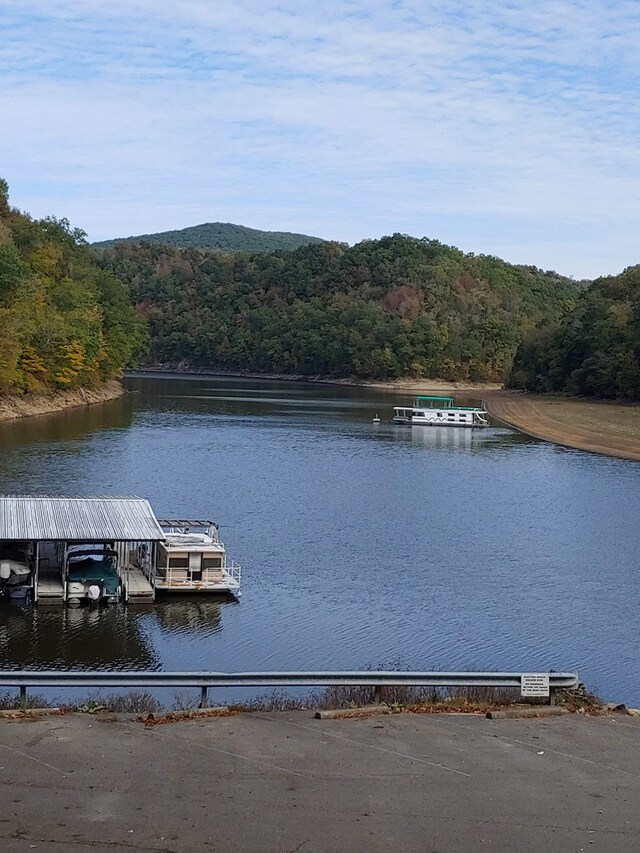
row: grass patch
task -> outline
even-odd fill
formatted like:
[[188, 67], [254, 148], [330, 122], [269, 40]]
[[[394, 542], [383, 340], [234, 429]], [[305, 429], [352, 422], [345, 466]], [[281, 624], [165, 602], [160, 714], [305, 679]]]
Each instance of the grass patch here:
[[382, 687], [377, 695], [374, 687], [358, 687], [333, 686], [312, 692], [303, 697], [293, 697], [285, 691], [271, 691], [232, 706], [233, 710], [258, 711], [326, 710], [356, 708], [380, 703], [394, 710], [459, 710], [478, 711], [507, 706], [522, 701], [518, 688], [484, 688], [480, 687], [458, 688]]
[[15, 691], [4, 691], [0, 693], [0, 710], [13, 710], [39, 708], [46, 708], [59, 707], [58, 704], [53, 702], [38, 694], [28, 693], [24, 704], [21, 704], [19, 694]]
[[159, 702], [149, 691], [135, 690], [124, 694], [106, 694], [99, 692], [90, 695], [84, 703], [69, 710], [92, 714], [104, 712], [140, 714], [158, 712], [161, 707]]

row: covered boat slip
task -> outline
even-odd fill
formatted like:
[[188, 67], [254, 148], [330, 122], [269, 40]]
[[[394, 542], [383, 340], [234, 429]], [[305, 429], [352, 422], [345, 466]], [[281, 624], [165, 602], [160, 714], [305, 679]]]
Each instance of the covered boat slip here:
[[79, 604], [85, 602], [124, 600], [128, 602], [153, 602], [157, 590], [172, 592], [224, 592], [240, 596], [240, 566], [227, 557], [223, 543], [218, 539], [218, 527], [211, 521], [170, 519], [159, 522], [147, 500], [133, 497], [75, 497], [28, 495], [0, 495], [0, 597], [32, 599], [36, 602]]
[[[0, 590], [11, 598], [30, 597], [37, 602], [80, 602], [88, 595], [90, 586], [100, 591], [96, 598], [117, 598], [122, 596], [125, 600], [153, 600], [154, 589], [143, 569], [151, 575], [156, 544], [164, 539], [165, 535], [147, 501], [139, 498], [70, 497], [35, 495], [0, 496]], [[1, 577], [8, 572], [4, 565], [11, 561], [10, 553], [21, 555], [28, 572], [17, 582]]]

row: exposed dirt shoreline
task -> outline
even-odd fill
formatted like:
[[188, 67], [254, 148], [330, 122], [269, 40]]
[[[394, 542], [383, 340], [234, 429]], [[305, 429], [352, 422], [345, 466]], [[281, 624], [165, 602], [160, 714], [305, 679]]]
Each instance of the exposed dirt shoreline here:
[[266, 373], [247, 371], [233, 371], [209, 369], [191, 369], [179, 366], [157, 365], [147, 365], [136, 370], [129, 371], [125, 374], [134, 376], [160, 374], [172, 374], [188, 376], [243, 378], [340, 385], [404, 391], [411, 393], [419, 393], [431, 391], [494, 391], [502, 388], [501, 384], [491, 383], [455, 382], [442, 379], [416, 379], [412, 378], [388, 380], [367, 380], [356, 378], [329, 378], [322, 376], [314, 376], [294, 374]]
[[[352, 378], [341, 379], [246, 372], [197, 371], [165, 366], [149, 366], [137, 371], [132, 371], [130, 375], [174, 374], [249, 378], [312, 382], [414, 393], [443, 392], [464, 392], [482, 398], [489, 413], [506, 424], [533, 437], [567, 447], [640, 462], [640, 404], [612, 403], [526, 394], [503, 390], [498, 384], [459, 382], [429, 379], [403, 379], [383, 381], [369, 381]], [[126, 392], [120, 382], [113, 380], [95, 387], [66, 389], [44, 394], [0, 395], [0, 421], [15, 419], [57, 412], [116, 399]]]
[[104, 402], [118, 398], [125, 393], [125, 389], [120, 382], [113, 380], [91, 388], [82, 388], [64, 389], [48, 393], [19, 395], [0, 395], [0, 421], [16, 419], [62, 411], [72, 408]]
[[512, 427], [536, 438], [572, 448], [640, 462], [640, 405], [551, 397], [503, 391], [490, 391], [483, 394], [484, 403], [490, 414]]
[[139, 375], [166, 374], [217, 376], [311, 382], [405, 392], [412, 394], [450, 392], [463, 392], [482, 399], [490, 414], [510, 426], [533, 437], [567, 447], [636, 461], [640, 461], [640, 405], [534, 395], [504, 390], [501, 385], [490, 383], [455, 382], [439, 379], [402, 379], [382, 381], [347, 378], [340, 379], [311, 376], [216, 370], [195, 370], [179, 365], [148, 365], [135, 373]]

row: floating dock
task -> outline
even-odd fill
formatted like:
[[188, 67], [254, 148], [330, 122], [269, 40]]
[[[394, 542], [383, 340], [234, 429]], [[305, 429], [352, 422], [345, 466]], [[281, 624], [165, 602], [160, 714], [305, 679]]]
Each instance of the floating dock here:
[[[0, 596], [50, 604], [122, 600], [128, 603], [154, 602], [157, 589], [167, 589], [171, 592], [229, 592], [239, 597], [240, 569], [233, 561], [227, 562], [224, 546], [217, 538], [217, 527], [210, 521], [175, 521], [159, 522], [147, 500], [135, 497], [73, 497], [42, 495], [0, 495]], [[192, 527], [206, 525], [206, 534], [191, 533]], [[175, 548], [175, 541], [188, 542], [178, 553], [167, 549]], [[179, 576], [180, 583], [173, 583], [174, 576]]]

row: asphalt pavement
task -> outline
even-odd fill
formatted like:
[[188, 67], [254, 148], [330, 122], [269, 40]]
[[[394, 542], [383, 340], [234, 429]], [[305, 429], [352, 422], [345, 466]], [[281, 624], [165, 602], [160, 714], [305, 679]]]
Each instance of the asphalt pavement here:
[[257, 713], [147, 726], [132, 719], [71, 715], [0, 721], [0, 850], [4, 853], [102, 853], [244, 851], [255, 853], [329, 853], [333, 851], [414, 853], [516, 853], [599, 851], [610, 853], [640, 850], [640, 720], [620, 715], [594, 718], [571, 715], [558, 718], [490, 721], [474, 715], [391, 715], [364, 719], [314, 720], [310, 712]]

